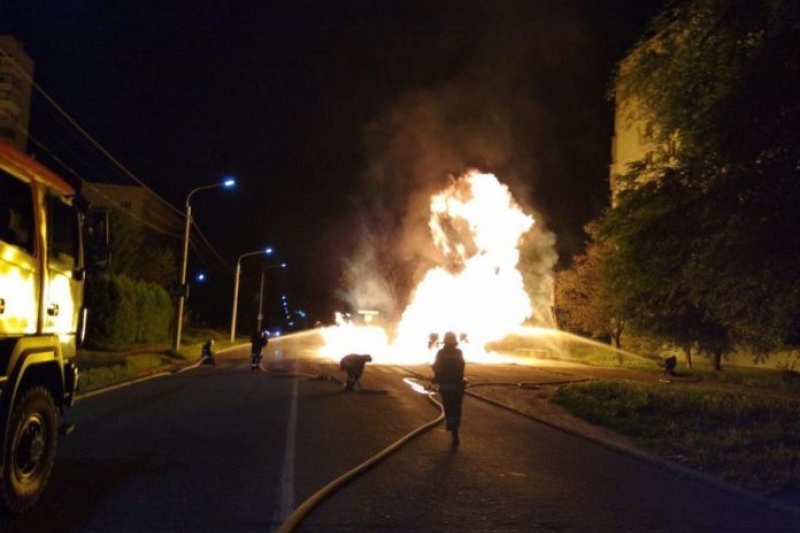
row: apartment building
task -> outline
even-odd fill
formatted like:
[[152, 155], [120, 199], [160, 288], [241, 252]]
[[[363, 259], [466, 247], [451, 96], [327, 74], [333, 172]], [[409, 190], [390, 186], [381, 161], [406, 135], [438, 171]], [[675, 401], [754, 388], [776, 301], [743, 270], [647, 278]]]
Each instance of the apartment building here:
[[177, 235], [182, 235], [184, 222], [180, 214], [171, 209], [167, 206], [149, 190], [139, 186], [89, 182], [84, 182], [81, 193], [94, 205], [115, 209], [128, 213], [131, 218], [139, 224], [162, 233]]
[[24, 151], [26, 147], [28, 134], [34, 64], [32, 60], [25, 52], [21, 43], [14, 36], [0, 35], [0, 136], [8, 138]]
[[[629, 172], [631, 164], [643, 161], [646, 165], [651, 165], [658, 157], [673, 162], [679, 145], [677, 133], [673, 133], [666, 142], [659, 140], [660, 135], [659, 126], [642, 102], [631, 96], [626, 96], [622, 88], [625, 82], [626, 72], [633, 68], [637, 59], [637, 54], [644, 49], [657, 49], [659, 45], [659, 36], [651, 38], [646, 46], [635, 51], [621, 62], [615, 97], [614, 134], [612, 138], [610, 173], [611, 205], [615, 207], [620, 192], [630, 185], [620, 178]], [[638, 176], [638, 182], [642, 183], [650, 179], [646, 172]]]

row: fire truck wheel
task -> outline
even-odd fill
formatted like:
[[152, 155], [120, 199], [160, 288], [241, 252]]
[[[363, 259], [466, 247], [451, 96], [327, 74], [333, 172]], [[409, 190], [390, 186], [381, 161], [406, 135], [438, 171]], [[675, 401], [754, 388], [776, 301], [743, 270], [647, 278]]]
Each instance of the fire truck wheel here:
[[9, 428], [8, 448], [3, 469], [2, 491], [6, 507], [11, 514], [22, 514], [37, 501], [44, 489], [51, 473], [54, 462], [57, 438], [57, 416], [56, 409], [52, 396], [45, 387], [37, 386], [28, 389], [22, 393], [11, 417]]

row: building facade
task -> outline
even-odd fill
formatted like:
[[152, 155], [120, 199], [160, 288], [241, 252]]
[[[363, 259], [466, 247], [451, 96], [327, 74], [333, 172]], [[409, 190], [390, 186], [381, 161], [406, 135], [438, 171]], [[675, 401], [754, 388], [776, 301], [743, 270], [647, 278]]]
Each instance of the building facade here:
[[98, 206], [115, 209], [126, 212], [130, 217], [138, 223], [162, 233], [182, 235], [184, 221], [179, 214], [165, 205], [151, 192], [141, 186], [84, 182], [81, 191], [91, 204]]
[[641, 161], [651, 162], [658, 147], [654, 139], [653, 122], [647, 116], [642, 106], [632, 98], [623, 99], [616, 97], [615, 104], [614, 134], [612, 139], [610, 173], [611, 205], [616, 206], [619, 193], [624, 189], [626, 185], [621, 178], [629, 171], [629, 165]]
[[0, 136], [8, 138], [24, 151], [27, 143], [31, 101], [34, 64], [32, 60], [25, 52], [20, 42], [12, 36], [0, 35]]
[[[619, 194], [627, 187], [631, 186], [630, 182], [622, 179], [630, 170], [630, 164], [643, 162], [647, 167], [656, 161], [669, 163], [675, 161], [678, 145], [678, 133], [673, 133], [668, 136], [668, 140], [664, 141], [658, 126], [652, 115], [642, 103], [634, 97], [625, 95], [624, 86], [626, 72], [633, 68], [638, 58], [636, 54], [641, 52], [641, 48], [624, 59], [621, 63], [615, 93], [614, 133], [612, 139], [610, 173], [611, 205], [616, 207]], [[648, 50], [659, 50], [659, 37], [653, 37], [644, 48]], [[649, 181], [650, 176], [645, 172], [637, 176], [637, 183]]]

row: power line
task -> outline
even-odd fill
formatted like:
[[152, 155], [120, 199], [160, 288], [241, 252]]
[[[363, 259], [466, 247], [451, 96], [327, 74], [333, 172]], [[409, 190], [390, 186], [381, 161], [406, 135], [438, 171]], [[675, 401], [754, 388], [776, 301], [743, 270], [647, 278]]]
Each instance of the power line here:
[[[215, 259], [218, 261], [218, 265], [221, 265], [221, 270], [225, 270], [226, 273], [230, 274], [233, 272], [233, 268], [227, 263], [210, 243], [199, 227], [193, 219], [192, 221], [192, 225], [201, 239], [205, 244], [211, 252]], [[194, 241], [190, 239], [191, 244], [193, 245], [193, 249], [197, 252], [197, 250], [194, 246]]]
[[149, 221], [142, 218], [132, 211], [121, 204], [116, 200], [107, 195], [99, 188], [79, 174], [70, 166], [51, 151], [33, 135], [26, 131], [28, 138], [34, 142], [38, 147], [46, 152], [67, 171], [80, 180], [82, 187], [87, 186], [93, 190], [116, 209], [121, 212], [153, 230], [168, 236], [182, 238], [181, 234], [172, 233], [165, 229], [155, 225]]
[[16, 61], [13, 56], [0, 47], [0, 54], [9, 59], [12, 66], [27, 81], [60, 113], [67, 119], [70, 124], [74, 127], [96, 148], [119, 168], [129, 178], [143, 188], [153, 194], [153, 196], [167, 207], [181, 215], [181, 211], [159, 196], [140, 180], [114, 157], [103, 147], [82, 127], [40, 86], [33, 79]]
[[[65, 109], [56, 102], [17, 62], [13, 56], [0, 46], [0, 55], [9, 60], [9, 64], [39, 93], [43, 96], [48, 103], [91, 143], [96, 149], [116, 166], [123, 174], [145, 190], [156, 200], [181, 217], [185, 217], [184, 213], [162, 198], [138, 178], [113, 156], [67, 113]], [[182, 236], [154, 224], [150, 221], [144, 219], [106, 194], [92, 183], [81, 176], [78, 172], [50, 150], [46, 146], [27, 131], [24, 133], [61, 166], [80, 180], [83, 186], [88, 186], [117, 209], [147, 227], [165, 235], [177, 238], [183, 238]], [[193, 220], [192, 226], [200, 237], [200, 241], [210, 252], [214, 260], [218, 261], [222, 269], [230, 272], [231, 268], [205, 236]], [[201, 246], [190, 238], [190, 243], [198, 258], [202, 255]]]

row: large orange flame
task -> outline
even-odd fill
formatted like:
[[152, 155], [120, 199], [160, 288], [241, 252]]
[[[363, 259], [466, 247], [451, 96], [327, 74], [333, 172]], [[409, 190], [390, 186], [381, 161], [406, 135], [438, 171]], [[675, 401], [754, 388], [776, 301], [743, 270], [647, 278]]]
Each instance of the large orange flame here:
[[519, 245], [524, 235], [534, 224], [533, 218], [522, 210], [509, 191], [494, 175], [471, 171], [457, 179], [448, 187], [431, 198], [431, 217], [429, 223], [433, 242], [442, 253], [443, 263], [428, 271], [415, 289], [397, 327], [394, 341], [388, 346], [380, 347], [382, 336], [375, 332], [375, 326], [362, 330], [349, 326], [328, 328], [325, 334], [326, 355], [342, 354], [352, 351], [371, 352], [379, 361], [396, 363], [429, 362], [433, 356], [428, 347], [429, 335], [436, 334], [441, 338], [446, 331], [465, 334], [467, 340], [460, 345], [471, 360], [480, 359], [486, 343], [500, 339], [527, 319], [532, 311], [531, 301], [524, 288], [522, 275], [517, 268], [520, 258]]

